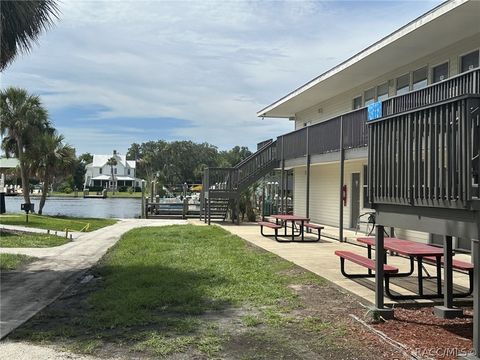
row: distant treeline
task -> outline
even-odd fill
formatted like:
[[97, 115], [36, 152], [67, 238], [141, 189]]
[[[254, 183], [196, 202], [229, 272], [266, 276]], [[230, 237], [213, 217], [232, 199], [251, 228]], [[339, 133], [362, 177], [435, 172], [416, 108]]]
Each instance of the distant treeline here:
[[150, 141], [141, 144], [133, 143], [128, 150], [126, 155], [128, 160], [137, 160], [137, 177], [144, 178], [150, 180], [156, 177], [161, 182], [165, 184], [179, 184], [185, 182], [190, 183], [201, 183], [204, 168], [209, 167], [231, 167], [238, 163], [251, 154], [251, 151], [246, 147], [236, 146], [229, 150], [219, 151], [217, 147], [208, 143], [197, 143], [190, 141], [174, 141], [170, 142], [162, 140]]

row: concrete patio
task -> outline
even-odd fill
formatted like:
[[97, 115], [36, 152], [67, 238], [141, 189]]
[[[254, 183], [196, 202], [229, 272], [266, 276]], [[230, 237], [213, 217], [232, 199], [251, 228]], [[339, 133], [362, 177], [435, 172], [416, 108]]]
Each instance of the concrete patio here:
[[[354, 231], [344, 231], [344, 236], [348, 237], [348, 242], [342, 242], [323, 236], [320, 243], [278, 243], [274, 239], [261, 236], [259, 226], [255, 223], [244, 223], [237, 225], [226, 222], [213, 223], [244, 239], [250, 243], [277, 255], [324, 278], [342, 288], [364, 299], [366, 303], [374, 303], [374, 279], [347, 279], [341, 274], [339, 258], [333, 253], [337, 250], [346, 250], [366, 256], [367, 252], [366, 247], [355, 244], [355, 237], [366, 236], [360, 232], [356, 235]], [[415, 264], [415, 271], [412, 277], [391, 280], [391, 291], [403, 295], [414, 294], [417, 282], [416, 273], [417, 269]], [[468, 287], [468, 275], [454, 271], [454, 290], [461, 291]], [[401, 272], [409, 269], [409, 260], [400, 256], [389, 256], [388, 263], [399, 267]], [[346, 269], [350, 272], [366, 273], [366, 269], [349, 262]], [[425, 291], [434, 290], [435, 279], [424, 281]], [[326, 226], [323, 232], [328, 236], [338, 234], [338, 229]], [[437, 273], [434, 265], [425, 264], [426, 271], [433, 276]], [[458, 254], [454, 258], [470, 262], [470, 255]], [[432, 300], [409, 300], [408, 303], [432, 303]], [[197, 220], [190, 220], [192, 224], [203, 225], [205, 224]], [[386, 297], [385, 304], [392, 304], [397, 303]], [[469, 297], [464, 299], [457, 299], [462, 302], [473, 300]], [[442, 302], [442, 299], [438, 299], [437, 303]], [[310, 233], [307, 237], [313, 237]]]

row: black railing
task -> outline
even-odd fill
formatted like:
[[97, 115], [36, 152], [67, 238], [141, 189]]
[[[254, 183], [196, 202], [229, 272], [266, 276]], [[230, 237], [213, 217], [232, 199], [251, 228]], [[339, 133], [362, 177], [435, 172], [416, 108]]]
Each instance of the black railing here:
[[480, 118], [480, 95], [467, 95], [443, 102], [384, 118], [369, 124], [370, 137], [369, 150], [369, 195], [373, 204], [380, 203], [435, 207], [466, 208], [470, 206], [470, 201], [479, 195], [473, 188], [475, 181], [478, 185]]
[[260, 149], [242, 161], [234, 167], [230, 168], [209, 168], [205, 169], [203, 183], [204, 191], [213, 193], [218, 192], [237, 192], [250, 184], [266, 171], [273, 168], [277, 162], [277, 158], [276, 141], [269, 141]]
[[460, 96], [470, 94], [478, 94], [480, 90], [480, 69], [474, 69], [438, 83], [430, 85], [424, 88], [402, 95], [390, 98], [382, 102], [382, 112], [383, 116], [388, 116], [399, 113], [426, 106]]
[[[367, 108], [361, 108], [310, 126], [307, 131], [305, 127], [278, 137], [277, 157], [286, 160], [301, 157], [307, 155], [307, 143], [308, 145], [308, 152], [311, 156], [340, 150], [340, 132], [341, 124], [343, 120], [343, 148], [348, 149], [368, 146]], [[406, 94], [396, 96], [382, 101], [382, 113], [384, 117], [430, 105], [463, 95], [480, 93], [480, 69], [474, 69], [446, 80]]]

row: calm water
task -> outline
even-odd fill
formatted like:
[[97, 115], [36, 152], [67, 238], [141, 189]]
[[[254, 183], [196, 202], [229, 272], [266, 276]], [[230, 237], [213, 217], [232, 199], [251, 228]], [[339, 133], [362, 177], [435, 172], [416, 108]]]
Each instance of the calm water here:
[[[68, 197], [49, 197], [46, 202], [43, 210], [43, 214], [48, 215], [61, 215], [82, 217], [115, 218], [132, 218], [139, 217], [141, 212], [141, 199], [135, 198], [118, 198], [96, 199], [89, 199]], [[20, 204], [24, 202], [23, 196], [8, 196], [6, 199], [6, 210], [9, 212], [20, 212]], [[34, 197], [30, 199], [35, 205], [35, 210], [38, 211], [39, 199]]]

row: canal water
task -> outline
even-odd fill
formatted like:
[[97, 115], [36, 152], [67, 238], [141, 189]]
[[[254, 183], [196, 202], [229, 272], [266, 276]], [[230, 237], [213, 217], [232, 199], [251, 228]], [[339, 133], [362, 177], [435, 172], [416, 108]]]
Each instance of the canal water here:
[[[127, 198], [85, 199], [81, 197], [76, 198], [72, 197], [48, 197], [43, 210], [43, 214], [48, 215], [60, 215], [82, 217], [107, 218], [136, 218], [141, 216], [141, 199], [137, 198]], [[23, 196], [6, 196], [6, 208], [7, 212], [21, 212], [20, 207], [24, 201]], [[40, 199], [32, 196], [31, 200], [35, 205], [35, 209], [37, 212]]]

